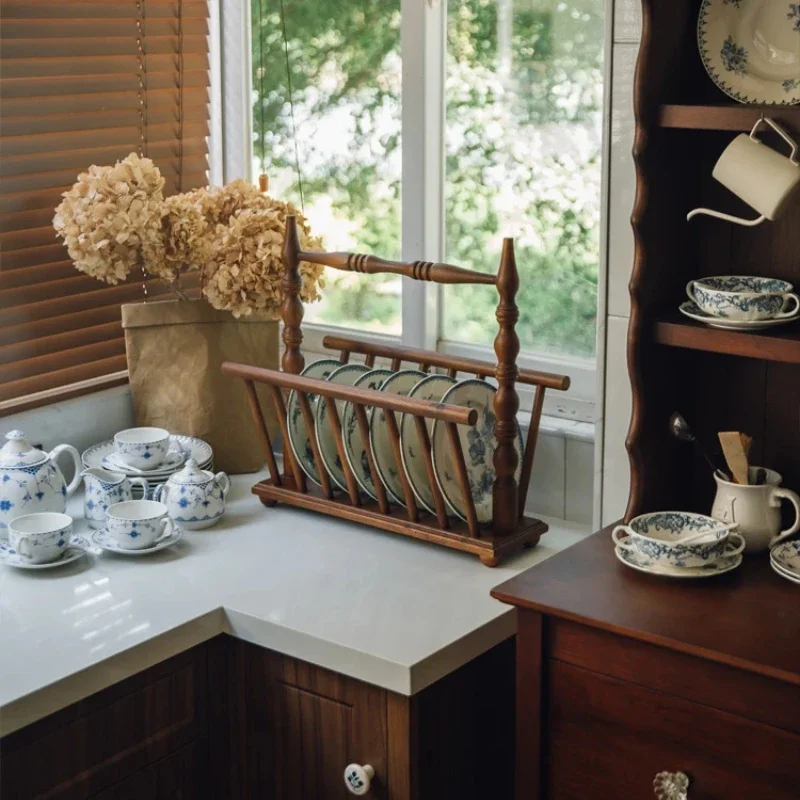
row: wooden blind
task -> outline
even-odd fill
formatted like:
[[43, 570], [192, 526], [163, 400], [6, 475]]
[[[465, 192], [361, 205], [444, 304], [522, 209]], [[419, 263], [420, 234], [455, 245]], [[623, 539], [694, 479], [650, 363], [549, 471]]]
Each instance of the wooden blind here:
[[109, 384], [123, 379], [126, 363], [120, 304], [154, 297], [167, 291], [158, 281], [134, 275], [127, 283], [112, 287], [76, 271], [52, 225], [55, 207], [81, 171], [93, 164], [109, 165], [135, 151], [153, 159], [166, 179], [165, 194], [196, 188], [206, 183], [209, 122], [208, 6], [206, 0], [2, 0], [0, 7], [0, 413], [9, 413], [31, 402], [30, 397], [75, 394], [83, 387]]

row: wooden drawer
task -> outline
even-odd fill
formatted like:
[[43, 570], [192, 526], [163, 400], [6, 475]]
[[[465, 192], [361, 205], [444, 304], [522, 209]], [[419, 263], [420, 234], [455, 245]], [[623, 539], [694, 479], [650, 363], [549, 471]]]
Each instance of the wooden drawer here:
[[652, 780], [659, 771], [683, 771], [691, 778], [689, 800], [796, 800], [800, 795], [800, 775], [797, 770], [800, 736], [696, 703], [556, 661], [548, 661], [546, 668], [547, 685], [544, 727], [546, 734], [543, 783], [547, 800], [644, 800], [653, 796]]

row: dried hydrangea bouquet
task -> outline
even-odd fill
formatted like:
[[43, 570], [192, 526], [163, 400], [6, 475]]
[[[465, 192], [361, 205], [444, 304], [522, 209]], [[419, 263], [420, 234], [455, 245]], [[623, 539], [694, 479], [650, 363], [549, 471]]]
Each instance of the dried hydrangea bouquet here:
[[[238, 473], [257, 470], [263, 461], [244, 389], [224, 378], [218, 369], [224, 359], [278, 368], [278, 317], [283, 300], [281, 251], [286, 215], [297, 216], [304, 249], [320, 248], [303, 216], [292, 206], [264, 194], [247, 182], [237, 181], [220, 188], [202, 188], [164, 198], [164, 178], [151, 160], [132, 154], [114, 166], [92, 167], [81, 175], [56, 210], [54, 225], [77, 269], [111, 285], [146, 274], [164, 282], [173, 291], [173, 300], [127, 304], [122, 309], [130, 384], [138, 424], [165, 427], [176, 433], [199, 436], [212, 444], [217, 468]], [[319, 299], [322, 267], [306, 263], [301, 265], [303, 302]], [[183, 284], [189, 274], [198, 274], [201, 299], [188, 300]], [[261, 404], [270, 422], [271, 403]]]
[[[214, 309], [230, 311], [236, 317], [263, 311], [277, 318], [282, 300], [283, 267], [280, 254], [286, 215], [293, 214], [298, 218], [303, 249], [319, 248], [302, 214], [290, 204], [269, 197], [245, 181], [237, 181], [220, 188], [206, 187], [164, 198], [165, 179], [152, 161], [133, 153], [113, 166], [90, 167], [64, 195], [53, 220], [56, 233], [63, 239], [77, 269], [108, 284], [117, 284], [142, 271], [165, 282], [181, 300], [187, 298], [181, 287], [181, 277], [187, 272], [199, 270], [201, 292]], [[300, 270], [303, 281], [300, 295], [305, 303], [318, 300], [322, 266], [303, 263]]]

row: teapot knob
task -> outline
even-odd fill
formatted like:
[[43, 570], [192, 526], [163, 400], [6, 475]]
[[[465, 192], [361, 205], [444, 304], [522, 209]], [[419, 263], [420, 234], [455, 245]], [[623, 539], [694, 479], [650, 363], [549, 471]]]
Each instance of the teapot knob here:
[[16, 429], [9, 432], [5, 435], [6, 440], [13, 441], [25, 441], [26, 437], [25, 433], [20, 430]]

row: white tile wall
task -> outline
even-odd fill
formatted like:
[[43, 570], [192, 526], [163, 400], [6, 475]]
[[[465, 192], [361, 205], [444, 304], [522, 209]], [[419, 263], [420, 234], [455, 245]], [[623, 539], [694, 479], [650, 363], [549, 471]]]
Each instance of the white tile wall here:
[[614, 42], [631, 42], [638, 43], [641, 35], [641, 0], [614, 0]]
[[607, 349], [609, 354], [606, 365], [606, 387], [605, 392], [606, 410], [603, 447], [603, 495], [602, 524], [606, 525], [622, 516], [627, 504], [630, 474], [629, 463], [625, 444], [631, 413], [631, 391], [625, 356], [628, 320], [624, 317], [607, 317]]
[[[538, 440], [526, 506], [526, 511], [533, 514], [540, 514], [564, 519], [566, 512], [566, 437], [557, 435], [541, 435]], [[591, 485], [586, 489], [591, 497]]]
[[564, 518], [573, 521], [588, 525], [592, 524], [593, 512], [594, 448], [594, 443], [571, 438], [566, 438], [566, 462], [565, 469], [567, 477], [565, 488], [565, 511]]
[[633, 261], [634, 242], [630, 219], [635, 197], [635, 171], [631, 153], [634, 139], [634, 124], [632, 94], [634, 73], [639, 45], [633, 44], [614, 45], [613, 58], [610, 135], [608, 226], [608, 247], [607, 314], [626, 317], [629, 313], [628, 283]]

